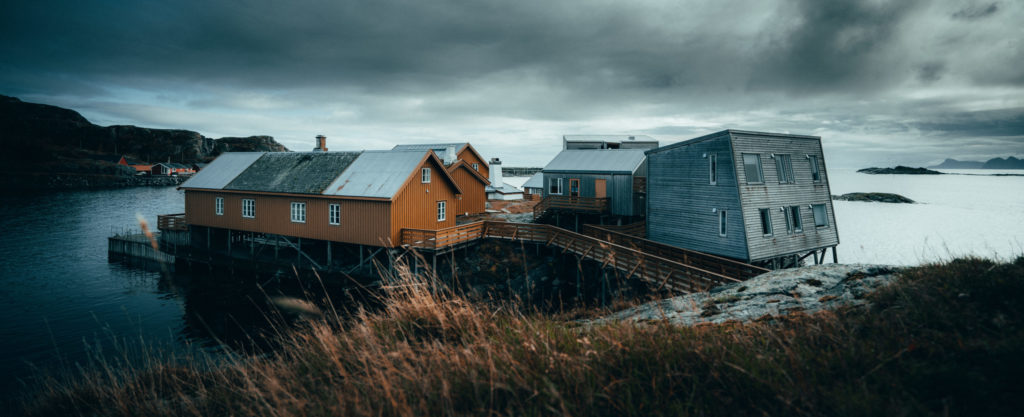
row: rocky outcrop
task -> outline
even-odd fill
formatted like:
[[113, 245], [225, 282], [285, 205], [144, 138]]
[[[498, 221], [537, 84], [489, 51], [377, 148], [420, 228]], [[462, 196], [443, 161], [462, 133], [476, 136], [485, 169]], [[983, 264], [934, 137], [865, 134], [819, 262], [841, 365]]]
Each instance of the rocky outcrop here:
[[884, 168], [872, 167], [858, 170], [857, 173], [876, 174], [900, 174], [923, 175], [939, 175], [943, 173], [923, 168], [917, 168], [902, 166], [897, 166], [894, 168]]
[[833, 195], [832, 200], [847, 201], [873, 202], [894, 203], [906, 203], [913, 204], [915, 201], [897, 194], [872, 192], [873, 193], [849, 193], [837, 196]]
[[719, 323], [729, 321], [748, 321], [798, 312], [809, 313], [850, 305], [863, 304], [867, 294], [892, 282], [896, 277], [899, 269], [890, 266], [827, 264], [769, 272], [743, 282], [717, 287], [708, 292], [691, 294], [649, 303], [618, 312], [596, 321], [658, 321], [663, 320], [682, 325], [693, 325], [701, 323]]
[[945, 169], [980, 169], [984, 164], [983, 162], [973, 161], [960, 161], [955, 159], [947, 158], [941, 163], [935, 166], [932, 166], [928, 168]]

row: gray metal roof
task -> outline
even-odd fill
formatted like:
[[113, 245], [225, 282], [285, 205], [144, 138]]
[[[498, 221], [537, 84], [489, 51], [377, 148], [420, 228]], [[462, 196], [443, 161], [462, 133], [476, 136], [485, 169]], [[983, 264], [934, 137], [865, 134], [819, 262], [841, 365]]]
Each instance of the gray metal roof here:
[[360, 154], [359, 152], [275, 152], [264, 154], [222, 189], [229, 190], [308, 194], [321, 194], [331, 182], [345, 171]]
[[579, 172], [602, 173], [621, 173], [632, 174], [637, 170], [646, 158], [644, 149], [581, 149], [579, 150], [563, 150], [544, 168], [542, 172]]
[[[416, 150], [365, 151], [338, 177], [323, 190], [323, 195], [365, 197], [392, 198], [418, 167], [425, 154], [426, 149]], [[440, 181], [438, 172], [433, 177]]]
[[397, 145], [391, 150], [402, 151], [406, 151], [415, 150], [419, 151], [432, 150], [440, 156], [444, 156], [441, 153], [449, 147], [454, 147], [456, 152], [460, 151], [468, 143], [464, 142], [461, 143], [443, 143], [421, 144], [403, 144]]
[[485, 186], [485, 192], [496, 192], [502, 194], [519, 194], [523, 193], [523, 191], [513, 186], [506, 184], [502, 184], [501, 188], [497, 188], [491, 185]]
[[656, 142], [657, 140], [647, 135], [631, 135], [627, 134], [621, 135], [563, 135], [563, 139], [569, 141], [598, 142], [623, 142], [630, 141], [631, 136], [634, 141]]
[[814, 136], [794, 134], [778, 133], [739, 130], [735, 129], [727, 129], [721, 131], [691, 139], [663, 146], [653, 149], [649, 149], [646, 153], [652, 154], [704, 141], [710, 139], [726, 135], [741, 135], [786, 138], [793, 139], [801, 139], [820, 140], [820, 136]]
[[543, 188], [543, 176], [542, 172], [537, 172], [528, 179], [522, 186], [524, 188]]
[[223, 153], [201, 170], [200, 172], [193, 176], [180, 186], [180, 188], [213, 189], [221, 189], [233, 180], [243, 171], [264, 154], [264, 152], [230, 152]]

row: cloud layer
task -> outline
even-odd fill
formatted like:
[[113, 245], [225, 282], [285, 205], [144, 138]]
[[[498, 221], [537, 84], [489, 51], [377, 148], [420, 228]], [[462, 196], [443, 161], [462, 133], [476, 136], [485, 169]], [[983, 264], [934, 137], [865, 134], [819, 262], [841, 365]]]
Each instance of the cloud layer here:
[[821, 135], [839, 165], [858, 165], [890, 156], [888, 149], [906, 153], [903, 162], [924, 163], [949, 156], [968, 159], [1024, 154], [1024, 29], [1024, 6], [1015, 2], [913, 1], [632, 1], [439, 1], [375, 0], [282, 2], [261, 0], [223, 2], [170, 1], [43, 1], [0, 4], [0, 94], [75, 108], [98, 124], [122, 123], [196, 129], [207, 135], [272, 134], [293, 149], [309, 148], [316, 133], [328, 134], [337, 149], [386, 147], [399, 142], [471, 140], [484, 152], [515, 164], [541, 165], [551, 158], [565, 133], [651, 133], [668, 142], [725, 128], [784, 131]]

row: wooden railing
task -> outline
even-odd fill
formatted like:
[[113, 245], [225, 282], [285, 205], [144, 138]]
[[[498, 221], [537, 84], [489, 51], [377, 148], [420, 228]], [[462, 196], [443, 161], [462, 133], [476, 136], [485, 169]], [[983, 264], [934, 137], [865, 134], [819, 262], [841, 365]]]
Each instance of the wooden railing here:
[[646, 237], [646, 223], [642, 221], [624, 225], [601, 225], [585, 224], [582, 230], [583, 234], [592, 235], [590, 236], [601, 237], [591, 233], [587, 233], [587, 228], [607, 230], [617, 232], [635, 237], [644, 238]]
[[157, 215], [157, 226], [159, 230], [163, 230], [184, 231], [188, 230], [186, 221], [185, 220], [185, 213], [180, 213], [176, 214]]
[[575, 212], [598, 213], [603, 213], [608, 211], [609, 203], [609, 198], [580, 197], [560, 196], [546, 196], [538, 204], [534, 206], [534, 218], [540, 217], [548, 210], [563, 210]]
[[630, 278], [635, 277], [645, 281], [657, 288], [662, 288], [677, 292], [688, 292], [703, 291], [721, 284], [741, 281], [736, 278], [678, 261], [646, 253], [642, 251], [545, 224], [514, 223], [487, 221], [474, 223], [436, 231], [412, 229], [403, 229], [403, 246], [414, 248], [436, 250], [478, 238], [492, 238], [525, 241], [560, 247], [583, 258], [601, 263], [602, 267], [611, 267], [623, 272]]
[[584, 225], [581, 230], [583, 234], [637, 250], [652, 255], [681, 262], [688, 265], [692, 265], [703, 269], [744, 280], [770, 271], [769, 270], [742, 262], [726, 258], [681, 248], [674, 246], [652, 241], [622, 232], [613, 230], [608, 226]]
[[443, 249], [461, 243], [478, 239], [482, 237], [482, 232], [485, 222], [476, 222], [437, 230], [413, 229], [402, 229], [402, 246], [434, 250]]

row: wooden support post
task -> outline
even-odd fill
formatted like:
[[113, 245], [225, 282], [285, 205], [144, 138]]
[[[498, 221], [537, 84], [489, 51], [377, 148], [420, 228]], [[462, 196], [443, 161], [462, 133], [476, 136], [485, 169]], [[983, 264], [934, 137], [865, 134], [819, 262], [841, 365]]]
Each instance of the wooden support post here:
[[208, 251], [211, 247], [211, 229], [210, 227], [206, 227], [206, 234], [207, 236], [206, 241], [206, 245]]
[[274, 234], [274, 259], [276, 260], [278, 259], [279, 249], [279, 235]]
[[231, 243], [232, 237], [232, 230], [228, 228], [227, 233], [227, 243], [228, 255], [232, 257], [232, 241]]
[[819, 258], [817, 249], [816, 248], [813, 252], [814, 262], [815, 265], [819, 265]]
[[255, 257], [255, 241], [254, 237], [255, 233], [254, 232], [250, 232], [250, 257], [254, 259]]
[[363, 245], [359, 244], [358, 246], [359, 256], [359, 265], [362, 265], [364, 262], [363, 249]]
[[576, 294], [577, 302], [581, 301], [581, 270], [582, 266], [579, 257], [574, 255], [577, 261], [577, 266], [575, 274], [576, 282]]
[[296, 251], [297, 251], [296, 260], [296, 265], [298, 265], [301, 263], [302, 245], [302, 240], [300, 236], [297, 240]]
[[332, 262], [332, 242], [328, 240], [327, 242], [326, 240], [327, 246], [327, 264], [326, 266], [328, 270], [330, 270]]
[[436, 279], [437, 275], [437, 257], [436, 252], [432, 255], [432, 266], [431, 277], [433, 289], [435, 296], [437, 293], [437, 283]]
[[836, 246], [833, 246], [832, 249], [833, 259], [833, 263], [838, 263], [836, 248]]
[[575, 214], [574, 217], [574, 231], [577, 233], [579, 233], [579, 214]]

